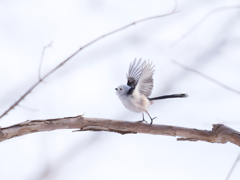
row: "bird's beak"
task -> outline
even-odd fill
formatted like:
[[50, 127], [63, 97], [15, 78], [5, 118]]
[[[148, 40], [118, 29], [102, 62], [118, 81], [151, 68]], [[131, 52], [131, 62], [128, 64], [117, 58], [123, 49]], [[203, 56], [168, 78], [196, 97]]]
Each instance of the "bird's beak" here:
[[116, 87], [115, 90], [118, 90]]

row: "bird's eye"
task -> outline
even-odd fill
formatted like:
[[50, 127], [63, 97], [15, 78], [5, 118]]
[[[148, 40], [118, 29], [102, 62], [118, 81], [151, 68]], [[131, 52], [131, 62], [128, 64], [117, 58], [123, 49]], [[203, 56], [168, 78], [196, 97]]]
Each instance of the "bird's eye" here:
[[122, 88], [119, 89], [122, 90]]

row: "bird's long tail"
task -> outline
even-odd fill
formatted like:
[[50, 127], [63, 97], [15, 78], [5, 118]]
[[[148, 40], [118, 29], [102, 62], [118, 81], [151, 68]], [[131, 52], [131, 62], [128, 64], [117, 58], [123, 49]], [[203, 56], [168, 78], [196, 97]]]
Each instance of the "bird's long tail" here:
[[166, 95], [152, 98], [148, 98], [150, 101], [163, 99], [174, 98], [185, 98], [189, 96], [186, 94], [173, 94], [171, 95]]

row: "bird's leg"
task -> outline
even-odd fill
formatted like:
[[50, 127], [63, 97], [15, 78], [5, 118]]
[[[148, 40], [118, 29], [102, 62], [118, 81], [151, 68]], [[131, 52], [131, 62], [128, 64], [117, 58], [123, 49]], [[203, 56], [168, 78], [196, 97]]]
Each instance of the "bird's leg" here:
[[152, 124], [154, 119], [158, 117], [151, 118], [150, 114], [147, 112], [146, 112], [150, 118], [151, 120], [150, 127]]
[[147, 124], [147, 122], [144, 118], [144, 113], [142, 113], [142, 117], [143, 119], [137, 122], [146, 122]]
[[142, 118], [143, 116], [142, 122], [146, 122], [147, 124], [147, 122], [144, 118], [144, 113], [142, 113]]

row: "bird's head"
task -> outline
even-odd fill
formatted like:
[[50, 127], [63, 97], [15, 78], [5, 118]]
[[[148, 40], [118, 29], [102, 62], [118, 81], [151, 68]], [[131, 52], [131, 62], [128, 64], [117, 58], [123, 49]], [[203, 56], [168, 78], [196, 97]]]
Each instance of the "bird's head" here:
[[128, 94], [127, 93], [130, 88], [129, 86], [125, 85], [122, 85], [118, 86], [116, 89], [115, 87], [116, 93], [119, 97], [120, 96], [124, 94]]

